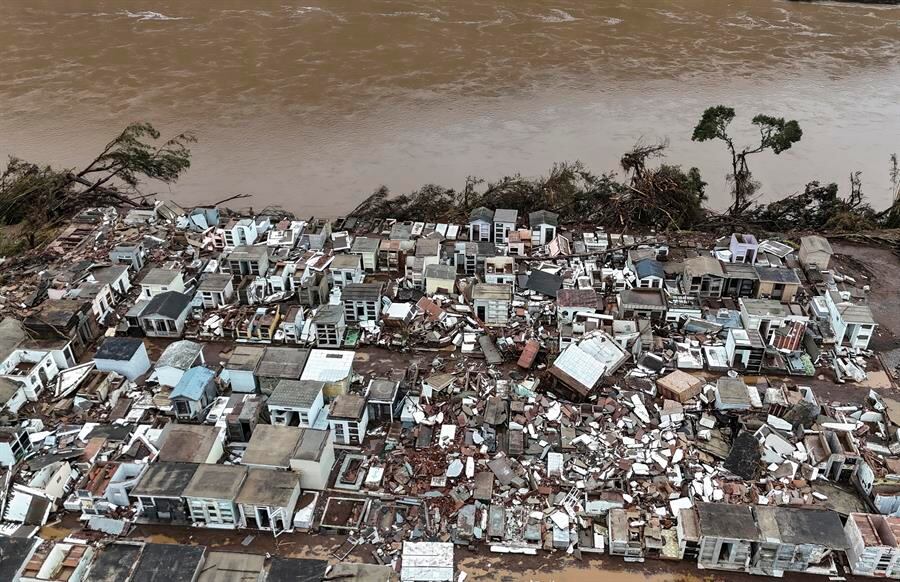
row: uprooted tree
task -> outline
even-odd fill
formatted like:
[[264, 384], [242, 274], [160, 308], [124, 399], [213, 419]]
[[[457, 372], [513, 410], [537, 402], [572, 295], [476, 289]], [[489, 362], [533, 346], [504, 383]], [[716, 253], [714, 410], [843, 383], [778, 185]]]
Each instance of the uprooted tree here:
[[182, 133], [159, 144], [160, 132], [149, 123], [132, 123], [105, 146], [101, 152], [82, 169], [55, 169], [48, 165], [41, 165], [11, 157], [0, 176], [0, 223], [7, 225], [22, 225], [25, 238], [32, 249], [36, 244], [37, 232], [48, 228], [88, 207], [107, 204], [138, 206], [145, 201], [137, 187], [146, 180], [153, 180], [168, 184], [174, 183], [190, 166], [191, 153], [188, 146], [196, 141], [192, 134]]
[[816, 181], [808, 183], [802, 192], [762, 205], [756, 206], [746, 212], [744, 217], [748, 223], [773, 231], [784, 232], [796, 230], [851, 231], [877, 228], [877, 216], [870, 206], [864, 202], [859, 173], [855, 172], [850, 175], [851, 193], [846, 199], [839, 195], [839, 186], [835, 183], [824, 185]]
[[665, 229], [681, 230], [694, 228], [706, 218], [707, 212], [702, 205], [706, 199], [705, 188], [707, 183], [703, 181], [699, 169], [693, 166], [686, 173], [678, 166], [663, 164], [656, 167], [648, 167], [647, 161], [652, 158], [663, 158], [668, 144], [663, 142], [653, 145], [636, 145], [620, 159], [620, 165], [630, 180], [624, 184], [627, 194], [616, 198], [614, 206], [620, 215], [628, 214], [631, 225]]
[[729, 133], [729, 127], [735, 116], [735, 109], [721, 105], [707, 108], [693, 131], [692, 140], [700, 142], [717, 139], [724, 142], [731, 156], [732, 171], [728, 178], [732, 186], [732, 194], [733, 200], [729, 212], [735, 218], [750, 208], [754, 196], [760, 185], [753, 180], [747, 161], [748, 156], [770, 150], [777, 155], [789, 149], [802, 138], [802, 131], [797, 121], [784, 119], [761, 114], [754, 117], [751, 123], [759, 128], [760, 136], [759, 144], [740, 148], [735, 145], [734, 139]]
[[479, 207], [516, 209], [522, 216], [540, 208], [558, 213], [562, 222], [592, 224], [625, 229], [690, 229], [705, 217], [703, 205], [705, 183], [695, 167], [684, 173], [679, 166], [664, 165], [649, 167], [649, 159], [662, 157], [666, 144], [638, 146], [623, 156], [621, 164], [629, 179], [623, 183], [610, 174], [594, 174], [580, 162], [565, 162], [554, 164], [545, 176], [529, 178], [516, 174], [492, 182], [469, 176], [462, 190], [428, 184], [408, 194], [394, 195], [384, 186], [380, 187], [350, 214], [363, 219], [392, 218], [400, 220], [465, 221], [472, 209]]

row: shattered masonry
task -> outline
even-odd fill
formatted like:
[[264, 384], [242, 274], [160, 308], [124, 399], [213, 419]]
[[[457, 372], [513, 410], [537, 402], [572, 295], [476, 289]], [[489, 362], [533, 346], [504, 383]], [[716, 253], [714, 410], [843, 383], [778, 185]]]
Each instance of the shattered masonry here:
[[[884, 335], [868, 302], [870, 280], [819, 235], [758, 241], [753, 234], [640, 236], [561, 226], [555, 213], [478, 208], [464, 225], [296, 218], [289, 215], [238, 215], [215, 208], [186, 209], [163, 201], [150, 210], [93, 209], [79, 214], [47, 249], [21, 258], [2, 278], [0, 336], [0, 472], [2, 578], [13, 580], [141, 580], [142, 574], [188, 580], [230, 575], [278, 580], [300, 567], [313, 579], [372, 577], [430, 581], [463, 579], [453, 560], [457, 545], [499, 553], [611, 554], [632, 563], [656, 558], [694, 561], [697, 567], [779, 577], [789, 572], [900, 577], [900, 402], [891, 398], [900, 359], [871, 347]], [[285, 539], [300, 531], [341, 535], [328, 562], [128, 541], [129, 533], [139, 524], [233, 530]], [[81, 515], [83, 524], [62, 541], [41, 540], [39, 528], [67, 514]], [[376, 564], [351, 564], [351, 554]]]

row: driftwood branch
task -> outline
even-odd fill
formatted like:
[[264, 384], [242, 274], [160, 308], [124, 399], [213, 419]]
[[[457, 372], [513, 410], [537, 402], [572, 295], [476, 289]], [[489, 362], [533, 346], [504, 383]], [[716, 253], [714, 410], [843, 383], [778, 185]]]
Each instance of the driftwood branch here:
[[231, 201], [240, 199], [244, 199], [252, 197], [252, 194], [242, 193], [244, 194], [237, 194], [215, 202], [201, 206], [219, 206]]

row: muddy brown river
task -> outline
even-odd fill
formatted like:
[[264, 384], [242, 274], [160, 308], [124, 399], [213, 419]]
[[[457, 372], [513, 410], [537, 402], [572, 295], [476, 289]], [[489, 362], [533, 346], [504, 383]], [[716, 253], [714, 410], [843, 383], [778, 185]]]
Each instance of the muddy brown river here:
[[[252, 193], [255, 208], [274, 203], [303, 214], [336, 215], [349, 209], [381, 183], [399, 192], [429, 181], [460, 187], [468, 174], [494, 178], [511, 173], [542, 174], [554, 161], [580, 159], [597, 171], [613, 170], [620, 154], [637, 141], [671, 140], [670, 162], [701, 166], [715, 206], [725, 206], [726, 153], [720, 144], [690, 142], [691, 129], [705, 106], [722, 103], [737, 107], [741, 126], [760, 111], [799, 119], [805, 133], [799, 145], [781, 156], [761, 155], [750, 162], [768, 197], [794, 192], [810, 179], [836, 180], [846, 188], [849, 172], [861, 169], [866, 193], [878, 207], [888, 203], [888, 154], [900, 150], [900, 7], [772, 0], [416, 0], [190, 0], [1, 0], [0, 5], [0, 152], [72, 167], [83, 162], [129, 120], [149, 120], [169, 134], [192, 129], [199, 138], [191, 171], [165, 195], [185, 203], [211, 202], [239, 192]], [[739, 134], [749, 144], [753, 132]]]

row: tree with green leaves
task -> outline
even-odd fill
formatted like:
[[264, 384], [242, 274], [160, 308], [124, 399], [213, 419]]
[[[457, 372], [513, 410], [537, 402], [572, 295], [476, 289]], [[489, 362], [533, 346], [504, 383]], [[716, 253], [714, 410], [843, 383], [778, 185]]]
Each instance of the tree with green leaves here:
[[720, 105], [707, 108], [693, 131], [692, 140], [700, 142], [711, 140], [720, 140], [724, 142], [732, 158], [732, 172], [728, 178], [732, 185], [733, 201], [729, 211], [732, 216], [738, 216], [744, 213], [752, 203], [754, 195], [760, 185], [753, 180], [747, 161], [748, 156], [769, 150], [777, 155], [789, 149], [802, 138], [802, 131], [797, 121], [760, 114], [752, 118], [752, 124], [758, 127], [761, 139], [757, 145], [740, 148], [735, 144], [734, 139], [729, 133], [729, 127], [735, 116], [735, 109]]
[[137, 187], [147, 179], [169, 184], [174, 183], [190, 166], [191, 153], [188, 145], [196, 141], [193, 135], [184, 132], [159, 144], [160, 132], [149, 123], [132, 123], [106, 145], [100, 153], [81, 170], [55, 169], [48, 165], [43, 166], [11, 157], [0, 175], [0, 223], [8, 225], [22, 224], [30, 248], [36, 246], [38, 230], [44, 230], [88, 207], [103, 205], [139, 205], [145, 202]]

